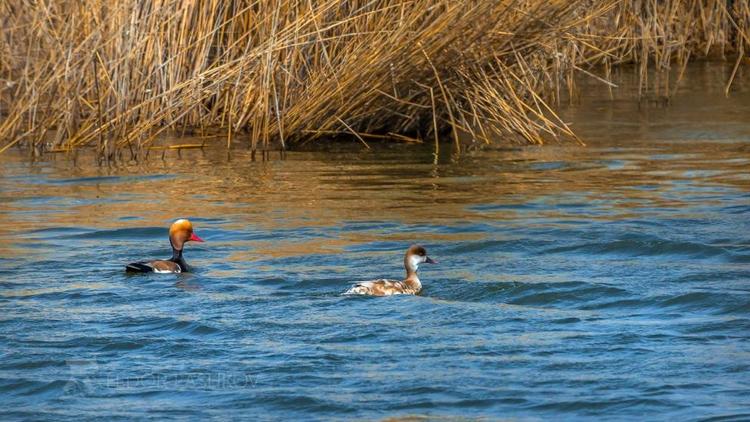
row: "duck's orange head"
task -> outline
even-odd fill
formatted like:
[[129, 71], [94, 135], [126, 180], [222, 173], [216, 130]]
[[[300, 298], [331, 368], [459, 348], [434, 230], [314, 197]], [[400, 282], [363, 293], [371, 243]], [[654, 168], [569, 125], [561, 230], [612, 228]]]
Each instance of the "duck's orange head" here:
[[170, 241], [173, 247], [177, 250], [182, 250], [185, 242], [192, 241], [203, 242], [203, 240], [194, 233], [192, 225], [190, 221], [186, 219], [178, 219], [170, 226], [169, 235]]

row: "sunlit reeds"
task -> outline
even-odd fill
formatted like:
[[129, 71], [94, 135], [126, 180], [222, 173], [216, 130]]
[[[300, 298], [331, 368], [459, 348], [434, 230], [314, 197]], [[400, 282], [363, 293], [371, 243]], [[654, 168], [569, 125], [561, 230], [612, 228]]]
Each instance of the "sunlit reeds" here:
[[[736, 62], [735, 71], [745, 57], [747, 49], [750, 45], [750, 6], [747, 1], [739, 0], [630, 0], [619, 2], [612, 8], [611, 12], [598, 18], [589, 25], [579, 27], [576, 36], [579, 40], [570, 46], [580, 52], [584, 63], [604, 64], [605, 74], [609, 73], [612, 65], [629, 62], [637, 63], [640, 77], [639, 97], [649, 91], [658, 96], [669, 97], [681, 78], [688, 61], [694, 58], [733, 58]], [[734, 71], [726, 83], [727, 94], [735, 75]], [[649, 78], [649, 69], [654, 69], [652, 81]]]
[[737, 64], [750, 44], [748, 33], [750, 14], [747, 2], [718, 0], [588, 0], [414, 1], [250, 0], [221, 1], [131, 0], [76, 2], [71, 1], [9, 0], [0, 3], [0, 152], [16, 144], [31, 145], [33, 150], [63, 151], [93, 145], [105, 159], [123, 151], [139, 157], [167, 130], [178, 133], [220, 134], [227, 146], [278, 147], [339, 135], [350, 136], [366, 145], [386, 139], [437, 144], [439, 138], [538, 143], [557, 138], [578, 139], [550, 107], [573, 87], [573, 72], [584, 72], [605, 82], [612, 65], [630, 61], [640, 63], [644, 89], [651, 84], [658, 94], [669, 95], [669, 71], [657, 73], [667, 81], [648, 81], [649, 64], [662, 71], [698, 55], [738, 53]]

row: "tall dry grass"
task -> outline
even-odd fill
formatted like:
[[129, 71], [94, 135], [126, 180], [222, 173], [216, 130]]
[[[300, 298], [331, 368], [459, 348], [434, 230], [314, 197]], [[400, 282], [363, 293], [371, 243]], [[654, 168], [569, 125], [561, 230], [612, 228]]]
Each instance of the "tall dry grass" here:
[[648, 91], [659, 96], [670, 97], [679, 84], [688, 61], [695, 58], [734, 59], [735, 65], [734, 70], [727, 81], [726, 90], [727, 96], [736, 73], [750, 46], [750, 3], [746, 0], [628, 0], [617, 3], [608, 14], [601, 16], [589, 25], [579, 27], [576, 35], [581, 41], [570, 46], [581, 56], [583, 65], [602, 64], [604, 77], [607, 78], [613, 65], [630, 62], [637, 64], [640, 78], [639, 97]]
[[483, 142], [502, 140], [538, 143], [557, 138], [578, 139], [550, 107], [568, 90], [574, 90], [572, 74], [582, 71], [605, 82], [612, 65], [628, 61], [640, 62], [646, 89], [649, 64], [661, 70], [684, 65], [689, 58], [714, 52], [743, 54], [749, 43], [750, 12], [746, 1], [692, 0], [572, 0], [427, 1], [357, 0], [345, 2], [326, 0], [128, 0], [77, 2], [69, 0], [6, 0], [0, 3], [0, 152], [20, 143], [33, 146], [32, 150], [68, 150], [94, 145], [105, 159], [125, 150], [138, 157], [165, 131], [221, 132], [220, 142], [245, 144], [254, 149], [276, 144], [281, 147], [340, 134], [352, 136], [364, 144], [386, 139], [439, 144], [439, 137], [450, 136], [457, 144], [464, 135]]

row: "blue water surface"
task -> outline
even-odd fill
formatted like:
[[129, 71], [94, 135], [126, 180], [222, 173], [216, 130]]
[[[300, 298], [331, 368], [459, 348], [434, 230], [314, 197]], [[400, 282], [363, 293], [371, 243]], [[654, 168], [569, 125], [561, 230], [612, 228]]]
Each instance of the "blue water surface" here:
[[[101, 168], [87, 155], [31, 161], [15, 151], [0, 157], [0, 418], [5, 419], [126, 419], [379, 420], [387, 418], [513, 420], [750, 420], [750, 172], [750, 98], [740, 88], [732, 97], [700, 102], [676, 99], [673, 106], [662, 108], [597, 97], [564, 112], [589, 144], [480, 149], [455, 156], [446, 143], [436, 165], [430, 146], [404, 145], [289, 153], [286, 159], [254, 163], [243, 151], [191, 151]], [[403, 275], [402, 252], [419, 241], [440, 264], [419, 268], [425, 289], [420, 296], [354, 297], [341, 295], [354, 281]], [[188, 244], [184, 255], [196, 272], [173, 275], [133, 275], [123, 272], [127, 261], [168, 257], [167, 225], [176, 217], [189, 217], [205, 243]], [[698, 95], [688, 87], [683, 96]]]

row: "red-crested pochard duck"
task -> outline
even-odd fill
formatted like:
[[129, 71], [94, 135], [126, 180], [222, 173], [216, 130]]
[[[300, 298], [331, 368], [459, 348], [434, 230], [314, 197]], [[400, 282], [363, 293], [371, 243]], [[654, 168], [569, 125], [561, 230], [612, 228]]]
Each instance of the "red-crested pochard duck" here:
[[402, 294], [407, 294], [416, 295], [421, 291], [422, 285], [417, 275], [418, 268], [420, 263], [436, 264], [437, 262], [428, 257], [424, 247], [417, 245], [412, 245], [407, 251], [404, 258], [404, 264], [406, 271], [406, 278], [402, 281], [383, 279], [361, 282], [358, 283], [344, 293], [352, 295], [354, 294], [378, 296], [384, 296]]
[[191, 222], [186, 219], [178, 219], [170, 226], [169, 233], [169, 238], [172, 249], [172, 257], [167, 260], [156, 260], [131, 263], [126, 266], [126, 272], [145, 272], [168, 273], [174, 273], [189, 272], [189, 267], [183, 257], [183, 248], [186, 242], [190, 241], [203, 242], [203, 240], [194, 233]]

